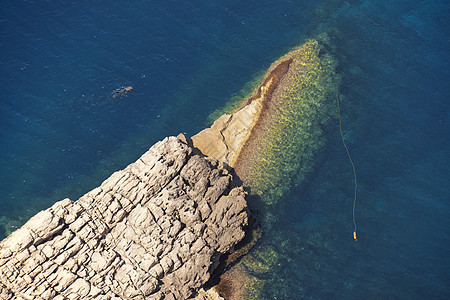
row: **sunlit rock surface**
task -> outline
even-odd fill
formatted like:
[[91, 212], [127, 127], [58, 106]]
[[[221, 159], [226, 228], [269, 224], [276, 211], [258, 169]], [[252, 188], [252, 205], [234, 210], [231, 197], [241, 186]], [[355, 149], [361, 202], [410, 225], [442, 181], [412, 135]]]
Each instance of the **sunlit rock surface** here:
[[225, 114], [218, 118], [211, 127], [205, 129], [192, 137], [191, 139], [194, 146], [206, 155], [211, 156], [232, 166], [236, 163], [240, 152], [245, 143], [248, 139], [262, 111], [262, 101], [267, 90], [265, 86], [261, 86], [262, 95], [238, 111], [232, 114]]
[[183, 138], [170, 137], [156, 144], [138, 160], [123, 170], [116, 172], [99, 186], [76, 201], [65, 199], [33, 217], [23, 226], [0, 243], [0, 299], [120, 299], [184, 299], [194, 295], [210, 277], [221, 255], [227, 252], [244, 237], [243, 229], [248, 223], [245, 195], [241, 187], [234, 187], [233, 178], [223, 164], [215, 159], [192, 154], [192, 148], [185, 143]]

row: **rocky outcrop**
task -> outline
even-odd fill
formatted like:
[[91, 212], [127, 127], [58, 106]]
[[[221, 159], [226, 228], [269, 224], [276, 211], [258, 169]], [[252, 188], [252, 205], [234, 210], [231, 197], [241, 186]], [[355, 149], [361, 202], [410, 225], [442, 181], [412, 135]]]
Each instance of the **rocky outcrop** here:
[[191, 137], [193, 146], [204, 154], [215, 158], [226, 163], [233, 168], [237, 165], [245, 146], [252, 135], [255, 127], [259, 122], [267, 107], [268, 103], [272, 101], [272, 96], [285, 75], [288, 71], [293, 58], [288, 58], [273, 66], [267, 71], [262, 83], [237, 111], [230, 114], [224, 114], [215, 121], [211, 127], [203, 130], [197, 134]]
[[190, 298], [206, 282], [217, 265], [219, 257], [228, 251], [245, 236], [243, 229], [247, 224], [246, 200], [242, 188], [233, 187], [233, 179], [224, 164], [212, 158], [192, 154], [192, 149], [180, 138], [170, 137], [156, 144], [138, 160], [123, 170], [116, 172], [99, 186], [76, 201], [65, 199], [38, 214], [0, 243], [0, 299], [9, 299], [182, 299]]
[[263, 108], [263, 104], [268, 90], [269, 90], [274, 80], [269, 80], [259, 88], [260, 93], [255, 99], [237, 111], [231, 114], [225, 114], [216, 120], [210, 128], [207, 128], [195, 135], [191, 138], [193, 145], [203, 153], [224, 162], [233, 167], [235, 164], [243, 147], [250, 136], [253, 128], [258, 120]]

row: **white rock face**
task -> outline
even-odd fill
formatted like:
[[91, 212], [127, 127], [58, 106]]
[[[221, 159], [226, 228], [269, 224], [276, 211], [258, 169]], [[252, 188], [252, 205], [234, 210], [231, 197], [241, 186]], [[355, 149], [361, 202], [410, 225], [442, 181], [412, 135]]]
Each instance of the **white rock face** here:
[[74, 202], [66, 198], [33, 217], [22, 227], [0, 242], [0, 299], [185, 299], [194, 295], [209, 278], [220, 256], [228, 251], [245, 236], [243, 229], [248, 223], [245, 195], [241, 187], [233, 188], [233, 179], [223, 164], [212, 158], [192, 155], [192, 149], [183, 142], [183, 138], [170, 137], [156, 144], [138, 160], [123, 170], [116, 172], [98, 187]]

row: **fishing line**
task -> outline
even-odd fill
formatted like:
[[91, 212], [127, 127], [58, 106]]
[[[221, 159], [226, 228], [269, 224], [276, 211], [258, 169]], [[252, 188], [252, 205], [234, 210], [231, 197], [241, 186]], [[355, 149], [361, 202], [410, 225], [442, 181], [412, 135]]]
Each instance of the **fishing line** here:
[[353, 208], [352, 212], [353, 214], [353, 218], [354, 230], [353, 235], [355, 242], [357, 239], [357, 234], [356, 236], [357, 227], [355, 219], [355, 208], [357, 197], [357, 180], [355, 166], [347, 146], [345, 142], [344, 137], [342, 131], [341, 119], [340, 106], [339, 102], [338, 91], [336, 94], [338, 111], [339, 123], [339, 128], [342, 141], [347, 153], [347, 155], [352, 166], [353, 173], [354, 177], [354, 195]]

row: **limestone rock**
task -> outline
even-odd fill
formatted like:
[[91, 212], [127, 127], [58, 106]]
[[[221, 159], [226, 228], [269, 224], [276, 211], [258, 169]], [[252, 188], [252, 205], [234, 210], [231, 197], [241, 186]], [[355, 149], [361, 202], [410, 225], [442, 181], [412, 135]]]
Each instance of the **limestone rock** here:
[[183, 136], [167, 138], [156, 144], [138, 160], [121, 171], [116, 172], [99, 186], [74, 202], [66, 199], [39, 213], [0, 243], [0, 299], [185, 299], [195, 294], [209, 278], [219, 257], [230, 249], [245, 236], [243, 229], [248, 223], [245, 194], [241, 188], [234, 188], [233, 178], [223, 164], [212, 158], [195, 155]]
[[225, 114], [218, 118], [210, 128], [207, 128], [195, 135], [191, 139], [194, 147], [198, 149], [204, 154], [215, 158], [233, 167], [236, 163], [240, 153], [246, 142], [249, 138], [253, 129], [257, 122], [263, 109], [263, 103], [266, 97], [267, 92], [270, 91], [273, 81], [269, 78], [260, 88], [256, 97], [251, 102], [232, 114]]

